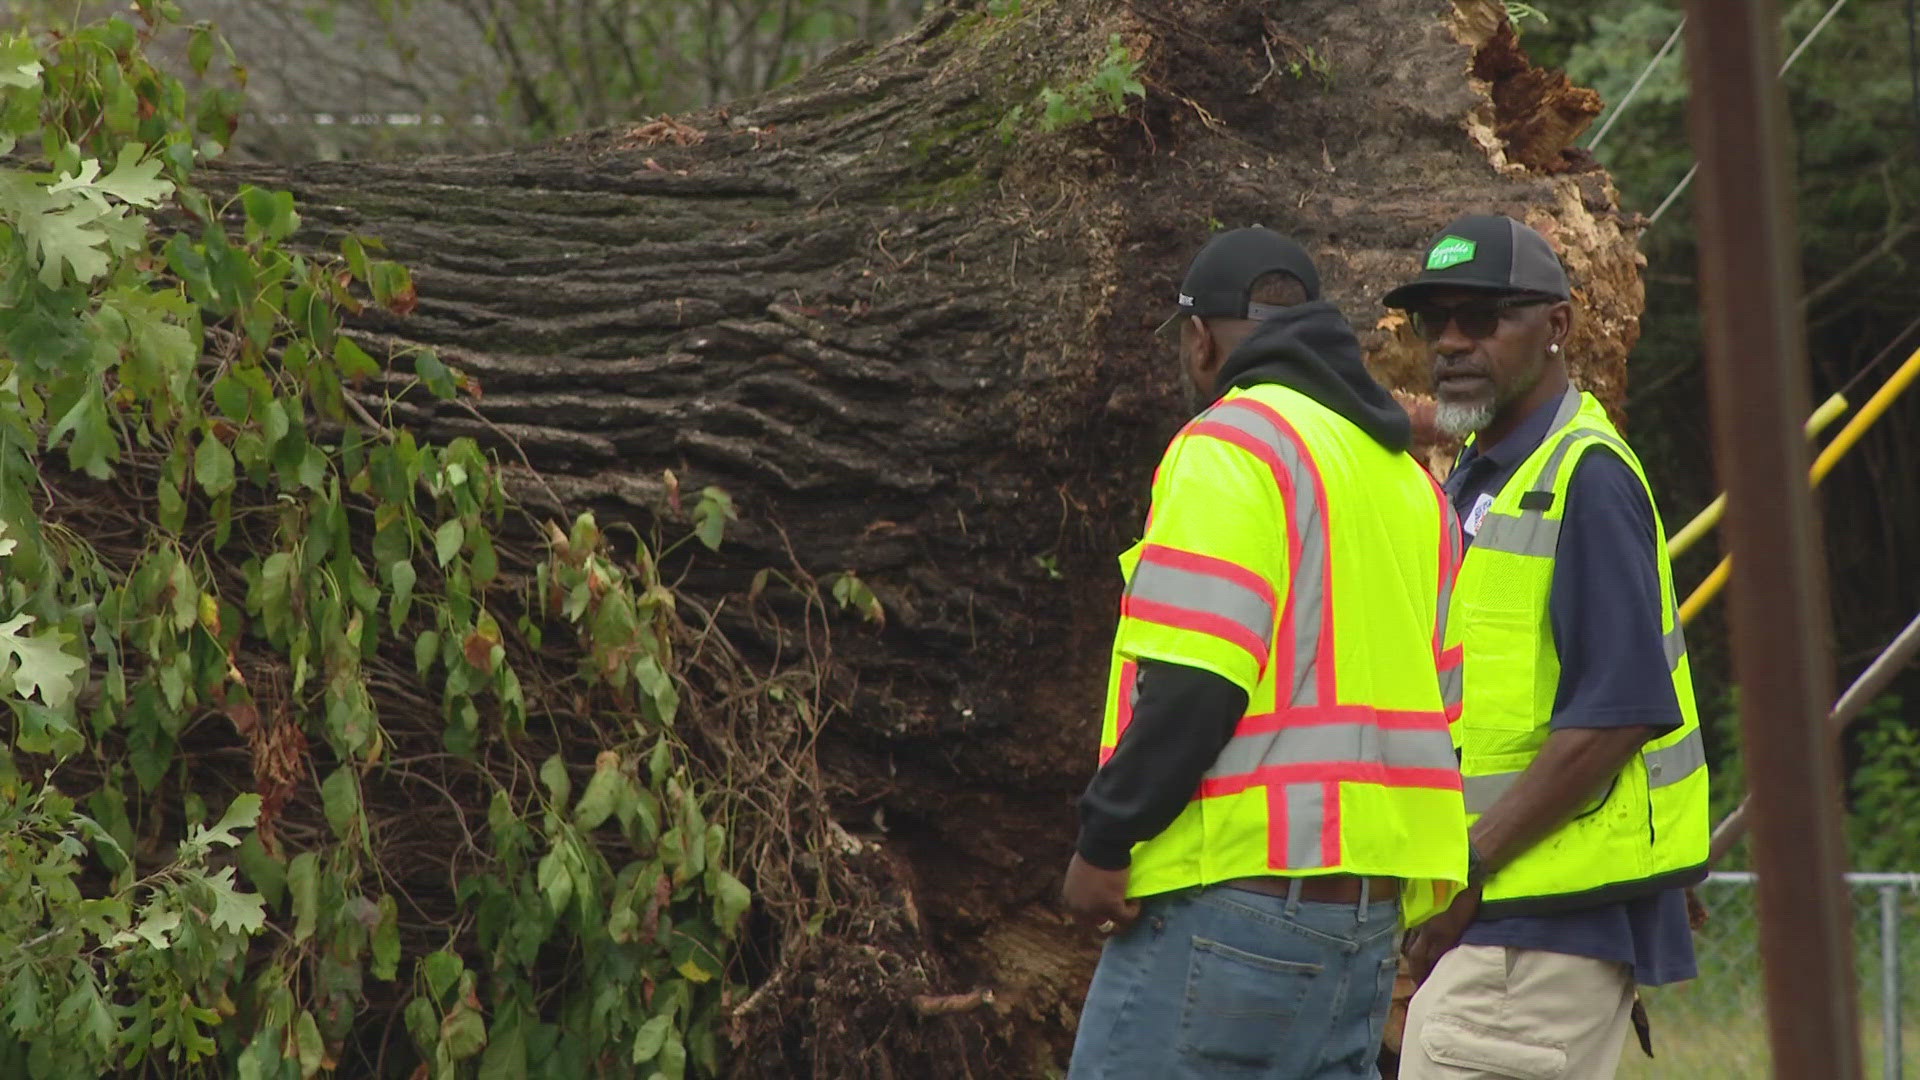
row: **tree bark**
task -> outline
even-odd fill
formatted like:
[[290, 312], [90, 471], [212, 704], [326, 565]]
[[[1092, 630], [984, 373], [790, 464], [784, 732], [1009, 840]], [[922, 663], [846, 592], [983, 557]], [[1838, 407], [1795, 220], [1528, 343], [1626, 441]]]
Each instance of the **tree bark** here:
[[[361, 329], [394, 345], [430, 345], [484, 388], [471, 405], [409, 399], [403, 419], [433, 438], [473, 435], [518, 463], [523, 498], [648, 523], [669, 512], [668, 469], [686, 493], [714, 483], [737, 499], [742, 520], [688, 584], [721, 611], [796, 610], [775, 591], [749, 599], [756, 570], [797, 564], [817, 577], [851, 570], [883, 603], [883, 627], [840, 614], [830, 642], [843, 705], [818, 746], [841, 825], [901, 914], [911, 946], [891, 982], [836, 995], [799, 978], [769, 989], [785, 999], [782, 1040], [742, 1048], [742, 1075], [1040, 1076], [1061, 1065], [1097, 945], [1058, 916], [1053, 901], [1074, 828], [1073, 800], [1091, 770], [1118, 579], [1111, 559], [1138, 531], [1152, 464], [1183, 416], [1171, 350], [1148, 333], [1169, 311], [1184, 262], [1214, 227], [1262, 223], [1301, 239], [1389, 385], [1418, 395], [1425, 386], [1423, 351], [1376, 299], [1413, 270], [1422, 241], [1457, 213], [1494, 210], [1524, 218], [1556, 241], [1576, 282], [1575, 378], [1617, 404], [1642, 305], [1636, 221], [1622, 220], [1608, 176], [1568, 147], [1598, 108], [1597, 98], [1529, 65], [1492, 0], [1132, 0], [1029, 0], [1004, 13], [982, 0], [943, 5], [898, 41], [845, 48], [800, 82], [760, 99], [666, 123], [600, 130], [532, 150], [470, 158], [236, 169], [231, 178], [292, 189], [316, 244], [348, 231], [377, 235], [415, 273], [420, 306], [409, 318], [370, 317]], [[1095, 74], [1114, 36], [1138, 63], [1145, 102], [1055, 132], [1002, 124], [1012, 110]], [[744, 616], [724, 625], [768, 660], [793, 639]]]

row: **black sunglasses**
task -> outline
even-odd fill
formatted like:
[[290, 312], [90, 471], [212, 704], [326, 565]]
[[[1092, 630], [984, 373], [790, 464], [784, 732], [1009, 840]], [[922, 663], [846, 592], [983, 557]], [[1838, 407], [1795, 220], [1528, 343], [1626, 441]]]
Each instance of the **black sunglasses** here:
[[1427, 342], [1437, 342], [1450, 322], [1457, 326], [1462, 334], [1473, 340], [1485, 339], [1497, 332], [1502, 316], [1513, 310], [1556, 302], [1555, 298], [1543, 295], [1523, 294], [1480, 300], [1473, 300], [1451, 305], [1425, 305], [1408, 309], [1412, 328]]

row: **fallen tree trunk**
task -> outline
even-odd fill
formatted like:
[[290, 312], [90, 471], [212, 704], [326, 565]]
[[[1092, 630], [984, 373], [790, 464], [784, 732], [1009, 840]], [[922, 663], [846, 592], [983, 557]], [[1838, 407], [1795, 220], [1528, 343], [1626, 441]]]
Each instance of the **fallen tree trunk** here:
[[[1598, 108], [1597, 98], [1529, 65], [1491, 0], [1316, 0], [1277, 7], [1244, 0], [1040, 0], [992, 6], [982, 0], [938, 7], [913, 33], [881, 47], [850, 46], [790, 89], [730, 109], [587, 134], [537, 149], [475, 158], [233, 169], [229, 179], [292, 189], [315, 244], [350, 231], [378, 236], [415, 274], [420, 304], [408, 318], [369, 316], [359, 331], [393, 348], [425, 344], [480, 383], [477, 402], [407, 401], [400, 419], [436, 440], [471, 434], [519, 465], [520, 495], [534, 505], [647, 524], [672, 513], [678, 490], [724, 487], [743, 519], [687, 582], [737, 647], [765, 668], [805, 651], [825, 660], [838, 710], [808, 753], [817, 754], [841, 852], [866, 878], [874, 921], [813, 943], [769, 925], [740, 1016], [740, 1076], [1042, 1075], [1061, 1063], [1096, 946], [1058, 917], [1052, 902], [1073, 829], [1072, 801], [1089, 772], [1118, 581], [1111, 560], [1138, 529], [1150, 468], [1181, 416], [1172, 361], [1146, 331], [1167, 312], [1183, 262], [1213, 227], [1263, 222], [1305, 242], [1389, 384], [1417, 394], [1425, 385], [1420, 349], [1377, 302], [1433, 230], [1464, 210], [1509, 212], [1542, 228], [1564, 251], [1582, 312], [1572, 353], [1579, 382], [1617, 403], [1641, 305], [1635, 223], [1621, 219], [1608, 178], [1569, 146]], [[1029, 119], [1043, 85], [1067, 91], [1099, 74], [1116, 39], [1145, 91], [1127, 112], [1044, 131]], [[810, 583], [849, 572], [873, 592], [885, 621], [807, 619]], [[765, 567], [797, 569], [794, 588], [755, 584]]]

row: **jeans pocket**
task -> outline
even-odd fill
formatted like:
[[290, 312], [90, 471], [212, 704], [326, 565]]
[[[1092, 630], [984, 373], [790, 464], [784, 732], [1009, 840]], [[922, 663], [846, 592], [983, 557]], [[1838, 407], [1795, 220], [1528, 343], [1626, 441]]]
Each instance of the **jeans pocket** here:
[[1324, 969], [1320, 964], [1277, 959], [1250, 953], [1196, 936], [1192, 943], [1185, 1000], [1181, 1017], [1180, 1055], [1197, 1075], [1229, 1075], [1270, 1070], [1291, 1042], [1290, 1031]]

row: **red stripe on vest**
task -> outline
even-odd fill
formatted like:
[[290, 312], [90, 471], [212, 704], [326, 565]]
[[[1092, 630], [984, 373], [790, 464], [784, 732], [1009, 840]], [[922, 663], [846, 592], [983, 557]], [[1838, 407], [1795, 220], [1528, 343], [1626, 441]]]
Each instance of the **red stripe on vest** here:
[[1254, 592], [1269, 604], [1277, 606], [1272, 584], [1259, 574], [1230, 561], [1157, 544], [1145, 544], [1138, 561], [1217, 578]]
[[1198, 792], [1202, 798], [1237, 794], [1258, 787], [1275, 787], [1287, 784], [1312, 782], [1335, 783], [1366, 783], [1394, 787], [1452, 791], [1461, 791], [1461, 779], [1457, 770], [1441, 768], [1390, 767], [1371, 762], [1318, 762], [1312, 763], [1264, 766], [1245, 775], [1203, 779]]
[[1322, 865], [1330, 867], [1342, 865], [1342, 852], [1340, 839], [1341, 817], [1340, 785], [1334, 781], [1324, 784], [1322, 799], [1323, 808], [1322, 833]]
[[[1243, 409], [1263, 419], [1294, 446], [1299, 463], [1313, 487], [1313, 493], [1319, 507], [1325, 552], [1321, 573], [1321, 625], [1314, 630], [1317, 639], [1315, 673], [1318, 701], [1323, 704], [1339, 701], [1336, 679], [1334, 616], [1335, 604], [1332, 569], [1334, 559], [1332, 538], [1329, 530], [1330, 508], [1323, 479], [1307, 446], [1295, 427], [1272, 407], [1249, 398], [1236, 398], [1228, 406]], [[1298, 574], [1305, 540], [1291, 513], [1294, 479], [1277, 457], [1270, 454], [1265, 457], [1289, 499], [1288, 531], [1291, 560], [1289, 574]], [[1285, 621], [1288, 630], [1278, 639], [1290, 644], [1297, 629], [1289, 616]]]
[[1209, 613], [1129, 596], [1122, 599], [1122, 616], [1173, 628], [1203, 633], [1244, 649], [1253, 657], [1259, 669], [1264, 672], [1271, 649], [1270, 645], [1233, 620]]
[[1235, 735], [1263, 734], [1281, 731], [1289, 728], [1334, 724], [1372, 723], [1381, 729], [1445, 731], [1447, 726], [1445, 715], [1440, 710], [1385, 710], [1363, 705], [1324, 705], [1287, 708], [1273, 712], [1245, 715], [1234, 731]]

